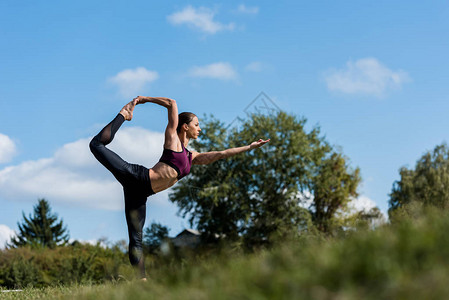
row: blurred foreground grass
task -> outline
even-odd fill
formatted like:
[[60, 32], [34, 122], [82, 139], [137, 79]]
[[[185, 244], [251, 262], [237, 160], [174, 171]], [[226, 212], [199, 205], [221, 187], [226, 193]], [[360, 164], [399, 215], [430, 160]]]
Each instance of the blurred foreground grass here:
[[424, 216], [420, 215], [404, 218], [392, 225], [386, 225], [375, 230], [360, 230], [348, 233], [341, 237], [329, 238], [309, 236], [282, 242], [271, 249], [262, 250], [247, 254], [234, 250], [224, 250], [218, 255], [208, 255], [202, 258], [196, 257], [154, 265], [148, 282], [122, 280], [101, 285], [82, 285], [64, 286], [40, 289], [27, 288], [22, 292], [0, 294], [1, 299], [130, 299], [134, 300], [143, 299], [427, 299], [449, 299], [449, 214], [432, 210]]

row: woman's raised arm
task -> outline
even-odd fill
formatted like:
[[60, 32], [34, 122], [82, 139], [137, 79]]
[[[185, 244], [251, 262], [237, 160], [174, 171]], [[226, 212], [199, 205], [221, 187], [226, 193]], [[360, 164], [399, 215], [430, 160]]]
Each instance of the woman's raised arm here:
[[164, 147], [169, 149], [173, 148], [177, 149], [177, 134], [176, 130], [178, 125], [178, 110], [177, 105], [175, 100], [169, 98], [161, 97], [151, 97], [137, 96], [138, 104], [142, 104], [148, 102], [154, 103], [162, 106], [167, 108], [168, 112], [168, 122], [165, 133], [165, 142]]

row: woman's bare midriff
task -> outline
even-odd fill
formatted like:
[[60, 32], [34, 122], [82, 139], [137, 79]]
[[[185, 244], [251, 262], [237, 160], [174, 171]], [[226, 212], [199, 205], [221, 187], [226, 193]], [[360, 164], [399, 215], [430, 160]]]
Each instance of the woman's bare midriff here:
[[172, 186], [178, 181], [177, 178], [178, 174], [176, 170], [170, 166], [162, 162], [158, 162], [154, 167], [149, 169], [149, 175], [151, 183], [152, 189], [155, 193], [165, 190]]

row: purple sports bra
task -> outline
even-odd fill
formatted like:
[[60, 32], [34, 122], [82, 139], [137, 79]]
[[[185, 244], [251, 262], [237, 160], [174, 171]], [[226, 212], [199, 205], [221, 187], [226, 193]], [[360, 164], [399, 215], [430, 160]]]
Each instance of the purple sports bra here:
[[181, 143], [183, 151], [179, 152], [164, 148], [163, 153], [159, 161], [167, 164], [176, 170], [178, 174], [178, 180], [185, 176], [189, 174], [192, 163], [192, 153], [185, 148]]

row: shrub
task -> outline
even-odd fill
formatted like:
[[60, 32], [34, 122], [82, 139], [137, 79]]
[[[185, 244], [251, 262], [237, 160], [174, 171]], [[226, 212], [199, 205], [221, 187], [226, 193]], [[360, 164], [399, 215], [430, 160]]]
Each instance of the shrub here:
[[117, 279], [119, 275], [119, 271], [124, 264], [129, 264], [127, 256], [116, 247], [108, 248], [104, 248], [99, 245], [91, 245], [76, 243], [69, 246], [59, 247], [54, 249], [44, 248], [33, 249], [25, 247], [5, 250], [0, 252], [0, 285], [10, 288], [18, 288], [28, 286], [33, 286], [38, 287], [50, 285], [79, 283], [83, 283], [87, 282], [94, 283]]

